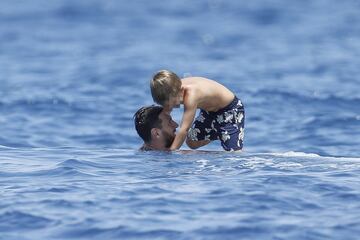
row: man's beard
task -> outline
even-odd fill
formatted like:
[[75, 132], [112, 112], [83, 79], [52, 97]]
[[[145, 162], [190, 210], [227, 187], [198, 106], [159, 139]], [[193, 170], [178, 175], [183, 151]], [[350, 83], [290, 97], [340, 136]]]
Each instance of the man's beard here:
[[175, 136], [173, 135], [171, 135], [167, 133], [165, 135], [165, 146], [166, 148], [170, 148], [175, 138]]

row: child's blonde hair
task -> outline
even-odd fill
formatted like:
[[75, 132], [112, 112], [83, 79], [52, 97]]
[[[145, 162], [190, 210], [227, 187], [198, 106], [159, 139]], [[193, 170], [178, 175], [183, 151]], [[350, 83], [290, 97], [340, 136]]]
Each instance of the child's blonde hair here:
[[159, 104], [163, 106], [169, 99], [172, 95], [172, 97], [177, 96], [177, 95], [181, 90], [181, 79], [174, 73], [170, 71], [166, 70], [161, 70], [155, 74], [150, 82], [150, 87], [152, 96], [154, 101]]

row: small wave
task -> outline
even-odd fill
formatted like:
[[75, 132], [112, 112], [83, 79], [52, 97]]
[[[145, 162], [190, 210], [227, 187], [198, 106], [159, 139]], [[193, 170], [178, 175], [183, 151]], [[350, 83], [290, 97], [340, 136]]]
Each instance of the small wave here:
[[52, 200], [48, 199], [49, 200], [44, 200], [40, 202], [40, 204], [48, 206], [50, 206], [58, 208], [74, 208], [75, 206], [74, 202], [69, 201], [62, 199], [56, 199]]
[[13, 107], [18, 106], [22, 106], [41, 105], [45, 105], [49, 104], [54, 105], [72, 105], [72, 102], [64, 98], [48, 96], [36, 96], [29, 98], [30, 97], [19, 96], [15, 96], [13, 97], [9, 97], [0, 101], [0, 105], [4, 107], [7, 106]]
[[73, 229], [68, 230], [61, 234], [61, 237], [69, 237], [74, 238], [72, 237], [83, 238], [92, 238], [95, 236], [103, 239], [116, 238], [122, 239], [123, 238], [143, 238], [150, 239], [157, 238], [161, 236], [167, 239], [174, 239], [179, 237], [181, 233], [177, 231], [173, 230], [163, 229], [157, 229], [145, 231], [137, 231], [133, 229], [123, 226], [119, 226], [111, 228], [101, 228], [97, 227], [87, 228], [78, 228], [80, 227], [75, 225]]
[[[28, 95], [24, 93], [23, 95], [6, 96], [6, 98], [0, 99], [0, 107], [3, 109], [10, 109], [12, 110], [17, 109], [28, 112], [35, 111], [43, 110], [54, 111], [58, 112], [60, 110], [65, 111], [75, 111], [78, 113], [84, 113], [91, 112], [99, 108], [98, 103], [99, 97], [95, 96], [95, 97], [90, 96], [81, 94], [82, 95], [73, 96], [65, 94], [61, 95], [60, 93], [56, 95], [45, 94], [33, 95]], [[108, 101], [112, 101], [104, 97], [101, 102]]]
[[41, 189], [39, 190], [44, 190], [50, 192], [57, 193], [61, 193], [68, 192], [71, 190], [68, 188], [52, 187], [53, 188], [45, 189]]
[[86, 173], [75, 168], [73, 167], [61, 166], [59, 167], [53, 168], [51, 169], [43, 170], [27, 173], [23, 173], [21, 174], [29, 176], [33, 176], [58, 177], [62, 177], [67, 176], [65, 177], [78, 176], [86, 176], [91, 177], [95, 175], [87, 173]]
[[69, 159], [57, 164], [57, 166], [67, 167], [74, 168], [74, 167], [79, 168], [87, 167], [100, 168], [108, 168], [100, 164], [89, 161], [74, 159]]
[[277, 157], [285, 157], [283, 158], [289, 157], [293, 157], [298, 158], [296, 157], [306, 158], [310, 158], [329, 159], [337, 160], [354, 161], [359, 161], [360, 163], [360, 157], [356, 157], [338, 156], [327, 156], [321, 155], [314, 153], [310, 153], [291, 151], [287, 151], [289, 152], [270, 153], [260, 153], [248, 154], [245, 156], [262, 156], [266, 157], [267, 156], [272, 157], [270, 156]]
[[0, 145], [0, 149], [2, 149], [6, 150], [11, 149], [11, 150], [15, 149], [15, 148], [2, 145]]
[[360, 97], [352, 95], [344, 95], [329, 93], [307, 92], [303, 92], [303, 93], [291, 91], [290, 88], [288, 91], [284, 90], [268, 89], [259, 89], [257, 90], [252, 92], [252, 96], [253, 95], [257, 97], [264, 97], [271, 96], [270, 100], [271, 99], [275, 96], [279, 96], [288, 99], [298, 99], [302, 101], [310, 100], [313, 101], [338, 102], [336, 103], [343, 102], [360, 105]]
[[52, 220], [44, 217], [37, 216], [32, 214], [26, 213], [19, 211], [8, 211], [0, 215], [0, 231], [5, 231], [21, 229], [30, 229], [43, 228], [47, 226], [52, 223]]

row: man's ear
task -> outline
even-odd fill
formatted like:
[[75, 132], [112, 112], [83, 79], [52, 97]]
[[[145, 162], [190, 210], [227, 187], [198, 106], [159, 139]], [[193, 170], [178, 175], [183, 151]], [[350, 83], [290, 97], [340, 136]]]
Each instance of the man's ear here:
[[151, 131], [151, 137], [154, 139], [160, 137], [160, 132], [158, 128], [152, 128]]

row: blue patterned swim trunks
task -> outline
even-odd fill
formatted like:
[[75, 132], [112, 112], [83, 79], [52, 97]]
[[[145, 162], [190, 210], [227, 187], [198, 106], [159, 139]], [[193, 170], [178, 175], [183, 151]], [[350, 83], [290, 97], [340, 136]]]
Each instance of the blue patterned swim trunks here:
[[208, 112], [202, 109], [194, 122], [188, 133], [188, 138], [194, 141], [207, 140], [220, 140], [223, 148], [227, 151], [235, 151], [243, 149], [244, 130], [245, 114], [244, 107], [241, 101], [235, 96], [233, 101], [227, 106], [220, 110], [216, 112]]

